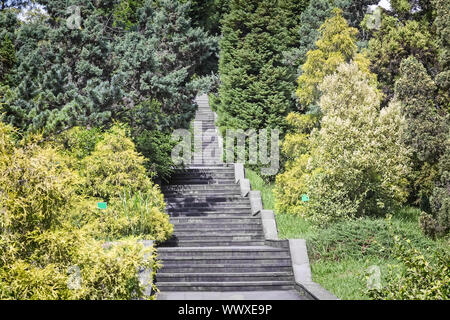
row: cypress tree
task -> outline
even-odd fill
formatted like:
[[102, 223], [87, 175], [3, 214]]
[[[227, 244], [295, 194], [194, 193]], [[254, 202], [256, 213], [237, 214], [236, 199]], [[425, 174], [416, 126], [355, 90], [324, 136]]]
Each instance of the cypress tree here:
[[230, 12], [224, 17], [222, 31], [223, 37], [220, 43], [221, 53], [219, 66], [221, 85], [219, 92], [220, 101], [218, 106], [220, 117], [219, 126], [246, 129], [252, 128], [257, 129], [267, 127], [284, 129], [284, 118], [294, 105], [294, 100], [291, 94], [294, 90], [295, 75], [287, 67], [282, 64], [283, 52], [287, 51], [293, 44], [293, 29], [294, 25], [287, 14], [288, 8], [300, 6], [297, 12], [301, 11], [304, 6], [304, 1], [295, 1], [290, 4], [280, 1], [255, 1], [230, 0]]

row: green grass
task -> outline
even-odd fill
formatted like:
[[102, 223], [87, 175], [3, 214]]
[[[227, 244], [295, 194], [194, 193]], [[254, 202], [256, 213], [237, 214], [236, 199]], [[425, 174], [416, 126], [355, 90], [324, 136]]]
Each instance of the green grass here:
[[[309, 258], [310, 258], [313, 280], [318, 283], [341, 299], [370, 299], [366, 293], [367, 284], [365, 276], [370, 266], [378, 266], [381, 271], [381, 281], [383, 285], [383, 275], [387, 274], [388, 266], [396, 262], [391, 257], [392, 238], [389, 232], [386, 220], [382, 218], [368, 218], [334, 223], [327, 228], [316, 227], [301, 217], [275, 212], [275, 214], [280, 239], [302, 238], [307, 240]], [[414, 247], [426, 252], [428, 248], [448, 250], [448, 240], [433, 241], [423, 235], [418, 224], [420, 210], [410, 207], [406, 207], [392, 213], [391, 225], [395, 233], [410, 239]], [[250, 181], [252, 190], [261, 190], [264, 209], [274, 209], [275, 203], [273, 192], [274, 184], [269, 184], [259, 177], [257, 173], [247, 169], [246, 176]]]
[[261, 193], [262, 200], [264, 208], [270, 210], [274, 210], [275, 199], [273, 193], [274, 183], [268, 183], [261, 178], [255, 171], [249, 169], [245, 169], [246, 178], [250, 180], [252, 190], [259, 190]]

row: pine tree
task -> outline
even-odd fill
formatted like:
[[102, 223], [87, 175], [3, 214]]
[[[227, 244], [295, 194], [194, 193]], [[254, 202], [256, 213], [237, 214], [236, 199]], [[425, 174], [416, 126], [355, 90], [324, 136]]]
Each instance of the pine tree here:
[[35, 2], [31, 0], [0, 0], [0, 10], [2, 11], [8, 8], [20, 8], [25, 6], [29, 4]]
[[299, 26], [298, 31], [299, 37], [297, 45], [292, 50], [289, 54], [290, 63], [296, 67], [301, 66], [305, 61], [307, 52], [316, 48], [315, 43], [319, 36], [319, 29], [326, 19], [332, 16], [332, 11], [333, 7], [331, 1], [327, 0], [318, 0], [316, 1], [310, 1], [308, 6], [300, 16]]
[[[290, 51], [285, 53], [285, 63], [298, 69], [305, 62], [306, 58], [306, 53], [317, 48], [315, 44], [320, 35], [319, 28], [325, 21], [333, 15], [333, 8], [339, 8], [343, 10], [343, 16], [347, 21], [351, 27], [357, 28], [361, 30], [360, 24], [363, 19], [368, 7], [379, 2], [376, 0], [317, 0], [308, 2], [308, 6], [302, 11], [298, 23], [298, 38], [296, 46]], [[302, 73], [299, 69], [297, 73]], [[360, 31], [359, 36], [363, 35]]]
[[395, 96], [404, 104], [404, 113], [408, 123], [408, 128], [406, 132], [405, 141], [407, 145], [411, 146], [419, 162], [425, 162], [436, 163], [445, 148], [442, 143], [445, 139], [447, 132], [443, 116], [439, 112], [435, 105], [434, 99], [437, 87], [434, 82], [427, 72], [423, 65], [415, 57], [410, 57], [402, 61], [400, 69], [400, 77], [395, 84]]
[[445, 0], [434, 0], [433, 4], [435, 15], [434, 26], [436, 30], [438, 50], [439, 72], [435, 79], [436, 83], [439, 87], [438, 102], [442, 107], [447, 109], [447, 113], [450, 113], [450, 41], [448, 36], [450, 33], [450, 2]]
[[[196, 109], [192, 101], [200, 85], [193, 78], [203, 61], [212, 54], [215, 40], [200, 29], [192, 27], [187, 16], [188, 6], [172, 1], [146, 1], [142, 7], [136, 8], [139, 20], [133, 29], [125, 30], [114, 24], [114, 14], [117, 10], [114, 1], [105, 2], [87, 1], [80, 6], [82, 18], [80, 28], [71, 28], [67, 23], [67, 5], [77, 5], [77, 1], [44, 0], [49, 17], [47, 21], [33, 21], [26, 23], [16, 31], [17, 38], [21, 39], [17, 54], [18, 62], [15, 78], [16, 84], [6, 106], [6, 120], [27, 131], [33, 131], [44, 128], [49, 132], [62, 130], [75, 125], [108, 126], [113, 118], [120, 120], [132, 108], [147, 99], [155, 99], [161, 104], [162, 114], [167, 116], [166, 128], [177, 127], [187, 123]], [[146, 129], [158, 129], [151, 123], [146, 123]]]

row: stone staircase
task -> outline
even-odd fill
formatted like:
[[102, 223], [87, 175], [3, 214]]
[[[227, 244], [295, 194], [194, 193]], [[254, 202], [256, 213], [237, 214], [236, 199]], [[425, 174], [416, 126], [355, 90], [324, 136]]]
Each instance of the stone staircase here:
[[211, 110], [206, 95], [196, 99], [199, 106], [194, 123], [194, 130], [203, 131], [203, 138], [194, 137], [200, 152], [194, 153], [194, 161], [188, 168], [176, 170], [169, 184], [162, 186], [167, 206], [167, 211], [174, 226], [174, 234], [172, 238], [159, 246], [158, 253], [163, 265], [156, 275], [156, 284], [161, 292], [178, 292], [207, 291], [211, 292], [246, 291], [294, 290], [294, 280], [289, 248], [267, 246], [265, 241], [261, 218], [257, 216], [252, 216], [249, 198], [241, 196], [239, 185], [235, 183], [234, 165], [222, 164], [217, 132], [214, 122], [214, 114]]

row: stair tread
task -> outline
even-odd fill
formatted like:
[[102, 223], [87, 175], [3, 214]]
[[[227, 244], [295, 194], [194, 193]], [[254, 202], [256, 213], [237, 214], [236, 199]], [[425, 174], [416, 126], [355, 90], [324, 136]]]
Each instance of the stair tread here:
[[183, 286], [194, 286], [192, 285], [199, 286], [232, 286], [255, 285], [271, 285], [278, 284], [293, 285], [292, 281], [275, 280], [273, 281], [223, 281], [219, 282], [215, 281], [204, 281], [198, 282], [194, 281], [188, 282], [158, 282], [159, 286], [163, 285], [168, 286], [182, 285]]

